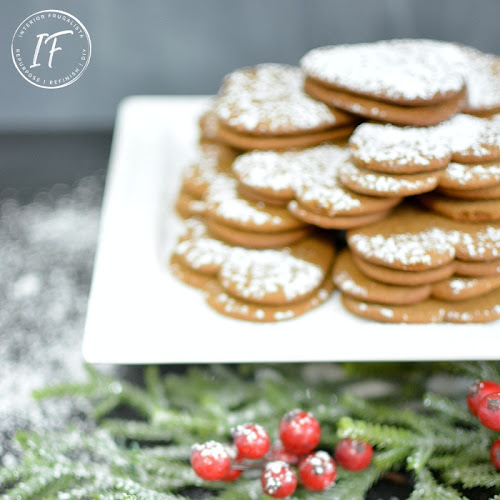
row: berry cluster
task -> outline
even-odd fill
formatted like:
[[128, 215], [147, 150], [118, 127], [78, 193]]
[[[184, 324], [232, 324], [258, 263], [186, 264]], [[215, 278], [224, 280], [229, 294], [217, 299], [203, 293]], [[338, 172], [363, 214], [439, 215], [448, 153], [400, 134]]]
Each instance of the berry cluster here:
[[279, 439], [272, 444], [269, 435], [263, 427], [254, 423], [243, 424], [232, 429], [233, 445], [226, 445], [214, 441], [193, 445], [191, 459], [192, 468], [199, 477], [209, 481], [232, 481], [237, 479], [245, 469], [262, 469], [260, 479], [264, 493], [273, 498], [286, 498], [294, 493], [299, 482], [307, 489], [313, 491], [324, 491], [334, 484], [337, 473], [337, 464], [349, 470], [356, 471], [366, 468], [372, 460], [373, 450], [370, 444], [347, 438], [339, 442], [335, 452], [335, 461], [327, 451], [315, 451], [321, 439], [321, 428], [319, 422], [311, 413], [296, 409], [284, 415], [279, 424]]
[[[467, 396], [467, 404], [471, 413], [477, 416], [482, 425], [491, 430], [496, 431], [500, 431], [500, 384], [492, 381], [482, 380], [474, 383], [469, 389]], [[493, 444], [490, 450], [490, 455], [491, 461], [498, 471], [500, 468], [500, 439], [497, 439]]]

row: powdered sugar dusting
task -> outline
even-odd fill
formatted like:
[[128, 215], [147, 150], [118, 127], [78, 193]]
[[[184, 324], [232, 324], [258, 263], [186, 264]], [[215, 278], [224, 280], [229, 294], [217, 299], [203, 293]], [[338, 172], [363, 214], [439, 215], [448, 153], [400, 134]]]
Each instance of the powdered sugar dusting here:
[[340, 168], [340, 179], [344, 184], [349, 185], [354, 184], [362, 190], [376, 192], [382, 194], [390, 194], [396, 197], [400, 191], [404, 191], [407, 195], [432, 190], [438, 183], [438, 177], [434, 173], [426, 175], [424, 178], [420, 177], [413, 180], [395, 175], [379, 173], [360, 169], [353, 162], [348, 162]]
[[455, 257], [455, 248], [452, 242], [449, 241], [449, 233], [439, 228], [434, 228], [414, 234], [406, 233], [387, 235], [379, 234], [374, 236], [370, 236], [363, 234], [352, 234], [349, 238], [349, 245], [366, 258], [375, 258], [387, 263], [400, 263], [404, 265], [410, 265], [419, 264], [432, 265], [433, 260], [431, 254], [447, 256], [451, 258]]
[[500, 183], [500, 163], [490, 164], [480, 164], [466, 165], [454, 162], [451, 162], [443, 173], [443, 179], [446, 183], [447, 187], [458, 186], [463, 186], [476, 183]]
[[261, 226], [269, 224], [278, 228], [284, 223], [283, 217], [271, 213], [264, 207], [261, 209], [256, 205], [240, 197], [237, 190], [237, 180], [224, 174], [218, 174], [208, 188], [206, 196], [207, 209], [224, 219], [238, 222], [243, 224], [250, 223]]
[[[367, 44], [342, 45], [325, 47], [312, 50], [301, 59], [301, 66], [307, 75], [351, 91], [388, 99], [412, 101], [416, 99], [429, 100], [438, 95], [458, 92], [465, 85], [461, 71], [452, 63], [456, 58], [456, 49], [430, 40], [390, 40]], [[450, 55], [452, 60], [448, 63]]]
[[329, 127], [335, 124], [336, 118], [333, 112], [324, 104], [311, 98], [303, 92], [304, 75], [299, 68], [284, 65], [272, 64], [264, 64], [251, 68], [245, 68], [234, 72], [227, 76], [215, 104], [214, 110], [218, 118], [230, 126], [250, 132], [280, 134]]
[[410, 165], [428, 166], [431, 161], [450, 159], [451, 151], [448, 141], [443, 141], [441, 136], [439, 126], [433, 127], [400, 127], [388, 124], [382, 124], [364, 123], [357, 127], [349, 141], [350, 148], [354, 157], [364, 164], [368, 164], [372, 162], [385, 163], [397, 172], [399, 167]]
[[226, 288], [234, 286], [242, 297], [251, 300], [260, 300], [271, 294], [282, 293], [289, 301], [294, 300], [309, 293], [319, 286], [324, 278], [324, 273], [320, 267], [277, 250], [248, 250], [241, 248], [235, 248], [231, 253], [228, 259], [223, 263], [220, 273], [221, 284]]

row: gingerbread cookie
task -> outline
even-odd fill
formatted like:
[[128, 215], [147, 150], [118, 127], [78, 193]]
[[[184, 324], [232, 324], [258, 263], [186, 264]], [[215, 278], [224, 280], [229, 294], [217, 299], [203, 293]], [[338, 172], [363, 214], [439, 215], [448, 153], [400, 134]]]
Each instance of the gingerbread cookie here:
[[453, 198], [475, 200], [500, 199], [500, 184], [495, 186], [485, 188], [475, 189], [464, 189], [458, 190], [452, 189], [448, 189], [440, 187], [438, 190], [439, 192], [449, 198]]
[[472, 261], [463, 261], [459, 259], [456, 259], [455, 264], [455, 273], [460, 276], [469, 276], [476, 277], [489, 276], [500, 273], [500, 259], [495, 259], [487, 261], [478, 262]]
[[318, 305], [326, 299], [332, 287], [326, 283], [334, 257], [334, 246], [330, 241], [319, 237], [310, 237], [285, 249], [277, 250], [251, 250], [246, 248], [230, 246], [212, 237], [203, 223], [195, 220], [189, 220], [187, 224], [187, 232], [175, 247], [171, 259], [171, 264], [174, 274], [187, 283], [204, 289], [208, 293], [207, 300], [210, 305], [225, 314], [254, 321], [275, 321], [296, 316]]
[[342, 298], [343, 306], [352, 313], [361, 317], [385, 323], [438, 323], [442, 322], [463, 323], [484, 323], [494, 321], [500, 318], [500, 288], [485, 295], [467, 300], [456, 302], [447, 302], [434, 299], [429, 299], [416, 304], [406, 305], [390, 305], [369, 303], [344, 294]]
[[448, 301], [460, 301], [484, 295], [500, 287], [500, 275], [496, 275], [481, 277], [464, 277], [454, 276], [446, 280], [433, 284], [432, 289], [432, 296], [438, 299]]
[[412, 271], [423, 271], [443, 266], [454, 261], [455, 258], [465, 261], [485, 261], [498, 259], [500, 255], [500, 226], [489, 223], [468, 223], [454, 221], [412, 206], [405, 206], [397, 209], [387, 218], [370, 226], [349, 231], [347, 238], [349, 246], [355, 255], [368, 262], [389, 268]]
[[217, 138], [223, 142], [239, 149], [286, 149], [296, 147], [305, 147], [349, 136], [357, 122], [353, 116], [330, 108], [324, 104], [312, 99], [303, 92], [304, 76], [299, 68], [275, 64], [262, 64], [252, 68], [244, 68], [230, 74], [225, 79], [213, 109], [218, 121]]
[[463, 76], [452, 60], [450, 63], [448, 55], [455, 57], [456, 49], [444, 46], [429, 40], [391, 40], [374, 43], [322, 47], [311, 51], [302, 58], [301, 65], [307, 77], [305, 90], [313, 96], [329, 104], [359, 115], [387, 122], [425, 126], [443, 121], [458, 111], [465, 97], [465, 84]]
[[273, 206], [269, 206], [261, 202], [252, 202], [241, 197], [238, 192], [236, 179], [220, 173], [213, 181], [207, 191], [205, 198], [206, 206], [205, 215], [209, 228], [220, 237], [233, 244], [256, 248], [262, 248], [280, 246], [290, 244], [302, 238], [311, 228], [306, 224], [296, 219], [284, 208]]
[[442, 175], [439, 182], [440, 187], [449, 190], [475, 190], [491, 188], [500, 185], [500, 163], [498, 160], [490, 163], [481, 163], [470, 165], [452, 162], [447, 166]]
[[492, 221], [496, 221], [500, 220], [500, 199], [474, 199], [452, 198], [436, 193], [430, 193], [419, 196], [419, 201], [425, 206], [431, 210], [454, 220], [470, 222]]
[[435, 171], [445, 168], [449, 163], [452, 153], [450, 141], [444, 140], [440, 127], [419, 128], [415, 127], [398, 127], [388, 124], [364, 123], [357, 128], [349, 140], [349, 146], [355, 163], [367, 169], [379, 172], [395, 174], [408, 174]]
[[500, 159], [500, 124], [494, 121], [463, 114], [459, 114], [438, 127], [439, 132], [445, 142], [449, 144], [452, 150], [452, 160], [459, 163], [481, 163], [488, 162]]
[[358, 166], [352, 162], [347, 162], [340, 168], [339, 177], [343, 185], [358, 193], [374, 196], [383, 197], [405, 197], [428, 192], [433, 190], [437, 187], [441, 175], [441, 171], [427, 172], [408, 174], [388, 174], [369, 170]]
[[209, 186], [220, 173], [229, 172], [232, 163], [236, 155], [233, 150], [222, 145], [205, 143], [200, 147], [197, 160], [187, 166], [182, 175], [182, 186], [177, 198], [175, 208], [181, 217], [186, 218], [203, 214], [205, 209], [205, 205], [202, 200], [203, 200]]

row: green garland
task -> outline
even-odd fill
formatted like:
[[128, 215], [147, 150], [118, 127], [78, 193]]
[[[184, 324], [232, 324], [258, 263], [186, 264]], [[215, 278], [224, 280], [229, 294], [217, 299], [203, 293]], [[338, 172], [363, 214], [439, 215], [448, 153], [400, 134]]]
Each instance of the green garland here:
[[[256, 471], [248, 471], [235, 483], [204, 482], [195, 475], [189, 465], [190, 448], [193, 443], [211, 439], [230, 441], [230, 427], [250, 421], [261, 423], [275, 439], [279, 420], [288, 410], [299, 407], [312, 412], [322, 424], [322, 449], [332, 450], [341, 438], [352, 437], [368, 441], [376, 448], [373, 464], [362, 472], [352, 473], [340, 470], [335, 487], [323, 493], [312, 493], [299, 488], [292, 498], [296, 500], [364, 500], [369, 489], [382, 478], [394, 473], [410, 479], [413, 489], [410, 500], [455, 500], [479, 497], [470, 490], [479, 488], [481, 498], [500, 500], [500, 475], [489, 462], [489, 447], [496, 435], [482, 427], [466, 408], [464, 392], [460, 391], [454, 398], [426, 392], [430, 378], [439, 375], [500, 380], [498, 363], [408, 364], [353, 364], [338, 365], [245, 365], [237, 367], [213, 366], [189, 369], [183, 374], [161, 374], [157, 367], [145, 368], [144, 388], [108, 377], [88, 366], [88, 382], [81, 384], [64, 384], [38, 391], [35, 398], [62, 397], [85, 397], [92, 402], [96, 429], [90, 432], [75, 428], [49, 435], [22, 432], [16, 437], [25, 451], [21, 464], [0, 471], [0, 492], [2, 500], [55, 499], [132, 499], [185, 500], [194, 491], [222, 500], [265, 500]], [[377, 395], [370, 392], [368, 382], [373, 379], [384, 380], [389, 390]], [[138, 416], [133, 419], [112, 418], [114, 412], [125, 407]], [[368, 392], [363, 398], [354, 396], [363, 384]]]

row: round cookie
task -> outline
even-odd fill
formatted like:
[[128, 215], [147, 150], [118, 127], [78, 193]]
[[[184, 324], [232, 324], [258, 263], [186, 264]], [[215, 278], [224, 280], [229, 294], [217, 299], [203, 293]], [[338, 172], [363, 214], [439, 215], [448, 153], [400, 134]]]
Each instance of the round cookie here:
[[218, 120], [218, 139], [239, 149], [284, 149], [294, 147], [305, 147], [349, 135], [357, 121], [351, 115], [330, 108], [323, 103], [314, 100], [303, 92], [304, 76], [299, 68], [276, 64], [262, 64], [252, 68], [243, 68], [232, 73], [226, 77], [214, 106], [214, 111]]
[[450, 198], [434, 192], [419, 196], [419, 201], [428, 208], [440, 214], [455, 220], [469, 222], [496, 221], [500, 220], [500, 199], [470, 199]]
[[498, 224], [486, 223], [470, 223], [452, 220], [411, 205], [405, 205], [398, 208], [384, 220], [361, 228], [350, 230], [347, 235], [347, 242], [354, 254], [364, 261], [380, 266], [405, 271], [424, 271], [443, 266], [457, 259], [461, 261], [487, 262], [500, 258], [500, 228]]
[[184, 189], [182, 189], [178, 194], [175, 204], [175, 210], [181, 217], [185, 219], [196, 216], [201, 216], [205, 213], [206, 205], [201, 199], [195, 197]]
[[416, 107], [412, 106], [404, 106], [371, 99], [365, 97], [327, 88], [308, 78], [305, 83], [305, 90], [313, 97], [329, 105], [369, 119], [400, 125], [406, 125], [422, 127], [428, 127], [441, 123], [460, 111], [466, 99], [465, 89], [461, 91], [457, 96], [436, 104]]
[[353, 254], [353, 260], [355, 264], [362, 273], [373, 280], [392, 285], [407, 286], [418, 286], [425, 285], [446, 279], [454, 274], [455, 270], [455, 262], [453, 261], [438, 267], [425, 270], [417, 271], [404, 270], [381, 266], [363, 259]]
[[459, 235], [451, 234], [455, 239], [449, 238], [452, 230], [452, 224], [443, 218], [411, 206], [405, 206], [397, 209], [387, 218], [375, 224], [350, 231], [347, 236], [348, 244], [354, 254], [365, 260], [378, 265], [406, 271], [422, 271], [443, 266], [453, 261], [455, 257], [455, 245]]
[[432, 172], [428, 172], [408, 174], [389, 174], [368, 170], [358, 166], [352, 162], [348, 162], [340, 168], [339, 177], [342, 184], [355, 192], [372, 196], [383, 197], [405, 197], [420, 194], [434, 190], [438, 186], [442, 170]]
[[[335, 252], [333, 244], [329, 240], [318, 237], [307, 238], [296, 244], [280, 250], [251, 250], [246, 248], [230, 246], [219, 240], [213, 238], [202, 221], [188, 220], [186, 234], [182, 236], [173, 251], [170, 262], [173, 273], [188, 284], [201, 288], [207, 292], [207, 300], [210, 305], [224, 314], [256, 321], [275, 321], [289, 318], [307, 311], [325, 301], [333, 287], [328, 282]], [[266, 309], [266, 315], [256, 311], [262, 308]]]
[[201, 115], [198, 122], [200, 134], [199, 142], [203, 145], [214, 144], [218, 144], [217, 136], [218, 126], [218, 122], [217, 117], [212, 108], [210, 108]]
[[389, 216], [390, 210], [369, 213], [360, 215], [346, 216], [332, 216], [324, 215], [309, 211], [300, 205], [297, 201], [294, 200], [289, 203], [288, 208], [291, 213], [298, 219], [306, 223], [325, 229], [349, 229], [364, 226], [381, 220]]
[[313, 230], [312, 226], [307, 226], [295, 229], [273, 232], [261, 232], [238, 229], [224, 224], [219, 223], [215, 220], [207, 219], [206, 224], [212, 234], [230, 244], [253, 249], [258, 249], [277, 248], [292, 244], [302, 239], [311, 233]]
[[475, 200], [500, 199], [500, 184], [492, 187], [477, 189], [463, 189], [459, 190], [442, 188], [440, 187], [438, 190], [439, 192], [449, 198], [453, 198]]
[[465, 114], [459, 114], [439, 126], [439, 133], [442, 137], [442, 140], [449, 144], [452, 150], [452, 161], [460, 163], [480, 163], [489, 162], [500, 159], [500, 124], [494, 121]]
[[496, 55], [486, 54], [471, 48], [467, 47], [462, 50], [465, 59], [464, 64], [464, 73], [467, 89], [467, 103], [462, 112], [480, 116], [489, 115], [500, 111], [500, 57]]
[[453, 63], [448, 62], [450, 56], [455, 57], [456, 49], [428, 40], [413, 40], [403, 39], [348, 45], [342, 45], [323, 47], [311, 50], [301, 59], [301, 66], [307, 76], [325, 87], [391, 103], [409, 106], [419, 106], [439, 103], [457, 96], [464, 89], [464, 80], [460, 71]]
[[460, 277], [454, 276], [444, 281], [433, 284], [432, 289], [432, 296], [438, 299], [448, 301], [459, 301], [468, 299], [486, 294], [500, 287], [500, 275], [492, 275], [494, 276], [480, 277], [476, 278], [470, 277]]
[[335, 263], [333, 277], [336, 287], [343, 293], [358, 299], [370, 302], [389, 304], [395, 305], [400, 304], [413, 304], [426, 299], [430, 296], [431, 290], [431, 286], [427, 284], [419, 286], [402, 286], [386, 284], [368, 278], [362, 274], [353, 259], [350, 251], [344, 250], [338, 257]]
[[197, 160], [187, 166], [183, 172], [182, 179], [182, 189], [197, 199], [202, 199], [205, 195], [207, 190], [210, 185], [220, 173], [225, 173], [229, 172], [236, 155], [233, 150], [223, 145], [215, 144], [203, 144], [200, 149]]
[[489, 276], [500, 273], [500, 259], [493, 260], [480, 262], [468, 261], [463, 261], [457, 258], [455, 261], [456, 268], [455, 273], [460, 276], [469, 276], [476, 277]]
[[451, 159], [451, 148], [447, 141], [443, 140], [440, 127], [419, 128], [415, 127], [398, 127], [388, 124], [364, 123], [359, 126], [349, 140], [349, 146], [355, 163], [370, 170], [395, 174], [408, 174], [420, 172], [434, 171], [445, 168]]
[[236, 319], [257, 322], [272, 322], [288, 320], [302, 315], [319, 306], [327, 300], [333, 291], [333, 282], [329, 279], [325, 279], [321, 287], [310, 296], [302, 301], [287, 305], [278, 305], [256, 304], [247, 302], [241, 299], [227, 294], [217, 282], [213, 281], [206, 286], [207, 296], [206, 295], [207, 304], [220, 314]]
[[498, 160], [490, 163], [482, 163], [469, 165], [452, 162], [448, 165], [442, 174], [439, 184], [441, 188], [452, 190], [476, 190], [489, 188], [500, 185], [500, 163]]
[[220, 173], [209, 187], [205, 197], [207, 207], [205, 214], [208, 223], [217, 228], [218, 235], [222, 237], [220, 226], [236, 231], [253, 234], [258, 233], [268, 236], [292, 232], [303, 235], [302, 230], [306, 229], [306, 224], [296, 219], [284, 208], [273, 206], [269, 206], [261, 202], [252, 202], [241, 197], [238, 192], [236, 179]]
[[484, 323], [497, 320], [500, 316], [500, 288], [485, 295], [463, 301], [447, 302], [434, 299], [429, 299], [417, 304], [393, 306], [363, 302], [348, 295], [342, 295], [342, 301], [347, 310], [361, 317], [385, 323], [418, 323], [422, 324], [446, 322], [461, 323]]

